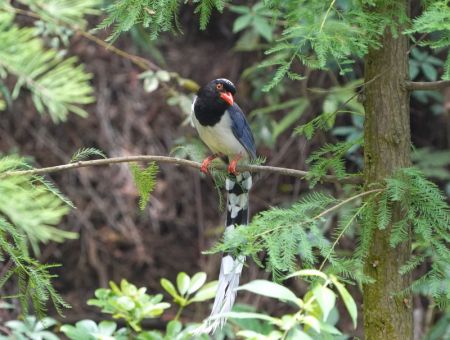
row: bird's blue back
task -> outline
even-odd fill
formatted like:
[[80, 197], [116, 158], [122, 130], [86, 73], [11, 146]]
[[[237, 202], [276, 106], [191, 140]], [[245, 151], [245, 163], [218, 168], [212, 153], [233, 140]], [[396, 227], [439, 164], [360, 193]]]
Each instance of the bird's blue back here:
[[232, 123], [231, 129], [234, 135], [246, 150], [250, 158], [256, 158], [256, 151], [254, 138], [248, 123], [246, 119], [244, 114], [238, 105], [235, 103], [227, 109], [231, 119]]

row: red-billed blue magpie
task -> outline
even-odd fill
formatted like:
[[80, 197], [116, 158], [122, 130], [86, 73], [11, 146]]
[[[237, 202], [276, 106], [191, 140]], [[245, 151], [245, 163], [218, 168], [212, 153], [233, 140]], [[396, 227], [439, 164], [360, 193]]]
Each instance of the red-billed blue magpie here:
[[[252, 185], [252, 178], [250, 172], [237, 173], [236, 169], [237, 163], [240, 159], [249, 160], [256, 157], [255, 142], [248, 123], [241, 109], [234, 101], [236, 89], [232, 82], [223, 78], [212, 81], [200, 88], [192, 106], [192, 121], [202, 140], [214, 154], [203, 161], [201, 171], [207, 174], [209, 163], [216, 157], [227, 157], [229, 164], [228, 169], [229, 175], [226, 180], [225, 186], [228, 193], [227, 200], [227, 211], [225, 236], [238, 225], [248, 224], [248, 193]], [[234, 257], [230, 254], [225, 253], [222, 259], [220, 271], [218, 288], [210, 318], [208, 318], [203, 331], [212, 333], [218, 326], [222, 327], [227, 319], [216, 316], [230, 311], [233, 306], [240, 277], [245, 259], [243, 256]]]

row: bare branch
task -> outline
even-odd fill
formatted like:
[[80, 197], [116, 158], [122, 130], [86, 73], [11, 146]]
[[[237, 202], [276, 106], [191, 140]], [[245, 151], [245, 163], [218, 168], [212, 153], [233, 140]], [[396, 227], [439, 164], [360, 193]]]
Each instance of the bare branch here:
[[442, 81], [424, 82], [420, 82], [406, 81], [405, 86], [408, 91], [427, 90], [438, 90], [443, 89], [447, 87], [450, 87], [450, 80], [440, 80]]
[[[82, 161], [55, 166], [37, 169], [9, 171], [2, 174], [0, 174], [0, 179], [11, 176], [24, 175], [34, 175], [51, 173], [84, 167], [108, 165], [119, 163], [142, 162], [150, 162], [154, 161], [158, 163], [165, 163], [188, 167], [200, 170], [201, 164], [197, 162], [180, 158], [164, 156], [146, 155], [137, 155], [139, 156], [116, 157], [112, 158]], [[294, 177], [302, 179], [309, 174], [307, 173], [309, 172], [295, 169], [257, 165], [240, 165], [236, 168], [239, 172], [246, 171], [257, 173], [261, 173], [265, 172]], [[361, 183], [362, 181], [361, 177], [356, 175], [342, 179], [339, 179], [335, 176], [327, 175], [322, 178], [322, 182], [334, 182], [357, 184]], [[210, 167], [220, 170], [224, 170], [226, 169], [225, 165], [213, 165]]]

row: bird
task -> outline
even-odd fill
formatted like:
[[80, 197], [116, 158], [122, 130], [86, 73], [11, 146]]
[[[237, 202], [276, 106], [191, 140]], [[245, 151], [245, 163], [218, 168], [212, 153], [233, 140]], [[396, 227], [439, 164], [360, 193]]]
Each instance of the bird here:
[[[255, 140], [246, 118], [242, 110], [235, 101], [236, 87], [229, 79], [221, 78], [211, 81], [199, 89], [193, 101], [191, 118], [200, 138], [213, 153], [202, 162], [200, 171], [207, 174], [209, 165], [215, 158], [219, 157], [228, 161], [228, 175], [225, 182], [225, 187], [227, 191], [227, 208], [226, 225], [224, 234], [225, 240], [228, 233], [234, 230], [236, 226], [249, 224], [249, 192], [252, 186], [252, 178], [251, 173], [247, 171], [240, 173], [235, 169], [239, 161], [249, 161], [256, 158]], [[232, 310], [236, 295], [236, 291], [245, 260], [245, 256], [234, 256], [228, 253], [224, 253], [221, 262], [218, 287], [211, 313], [203, 325], [202, 332], [207, 333], [214, 333], [216, 329], [220, 328], [226, 323], [226, 317], [220, 316]]]

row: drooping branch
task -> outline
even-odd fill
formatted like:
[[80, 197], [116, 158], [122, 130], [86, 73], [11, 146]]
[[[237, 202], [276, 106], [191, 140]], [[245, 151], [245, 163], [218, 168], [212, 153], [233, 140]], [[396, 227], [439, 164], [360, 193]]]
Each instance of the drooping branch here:
[[405, 85], [405, 86], [408, 91], [427, 90], [438, 90], [443, 89], [447, 87], [450, 87], [450, 80], [440, 80], [442, 81], [423, 82], [419, 82], [407, 81]]
[[[39, 175], [63, 171], [73, 169], [94, 166], [101, 166], [120, 163], [141, 162], [153, 162], [171, 164], [193, 168], [200, 169], [201, 164], [197, 162], [179, 158], [166, 156], [146, 155], [138, 155], [136, 156], [117, 157], [111, 158], [81, 161], [55, 166], [36, 169], [7, 171], [0, 175], [0, 179], [11, 176], [26, 175]], [[280, 167], [256, 165], [240, 165], [236, 168], [238, 172], [247, 171], [258, 173], [270, 173], [294, 177], [302, 179], [309, 174], [307, 171]], [[322, 182], [341, 183], [345, 183], [358, 184], [362, 182], [361, 177], [356, 175], [351, 177], [340, 179], [335, 176], [327, 175], [322, 178]], [[226, 170], [225, 165], [216, 165], [214, 164], [210, 167], [220, 170]]]

